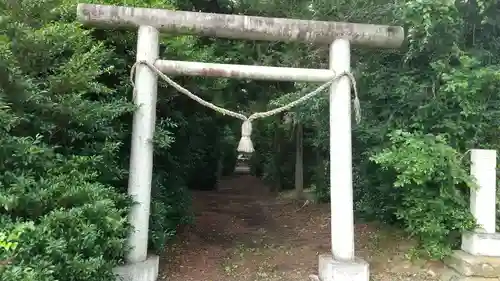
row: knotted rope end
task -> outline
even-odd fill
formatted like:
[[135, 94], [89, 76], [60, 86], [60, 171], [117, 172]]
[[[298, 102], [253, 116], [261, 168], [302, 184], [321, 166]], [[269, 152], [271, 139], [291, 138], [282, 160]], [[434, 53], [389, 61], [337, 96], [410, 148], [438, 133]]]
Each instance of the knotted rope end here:
[[360, 124], [361, 120], [361, 108], [359, 99], [356, 94], [354, 101], [354, 108], [355, 118], [356, 124]]
[[254, 152], [254, 149], [253, 144], [251, 138], [252, 129], [252, 125], [251, 120], [248, 120], [248, 119], [243, 122], [241, 132], [241, 138], [238, 145], [237, 151], [241, 153], [243, 153], [250, 154]]

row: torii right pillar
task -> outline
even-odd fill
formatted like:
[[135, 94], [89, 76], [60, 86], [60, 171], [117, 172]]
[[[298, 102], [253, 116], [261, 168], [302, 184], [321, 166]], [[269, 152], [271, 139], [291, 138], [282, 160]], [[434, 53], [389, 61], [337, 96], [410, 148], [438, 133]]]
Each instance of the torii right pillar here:
[[[351, 102], [351, 82], [345, 76], [331, 85], [329, 102], [330, 108], [330, 185], [331, 225], [331, 254], [324, 254], [319, 256], [319, 264], [318, 273], [321, 281], [369, 281], [369, 265], [366, 261], [355, 257], [354, 236], [354, 225], [352, 169]], [[335, 73], [350, 72], [350, 41], [345, 39], [336, 39], [330, 46], [330, 67]]]

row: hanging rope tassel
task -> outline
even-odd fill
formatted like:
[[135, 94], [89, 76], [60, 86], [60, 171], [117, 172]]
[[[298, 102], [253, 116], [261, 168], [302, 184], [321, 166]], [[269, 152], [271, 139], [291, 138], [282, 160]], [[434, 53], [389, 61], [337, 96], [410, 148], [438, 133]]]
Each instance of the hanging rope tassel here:
[[254, 149], [253, 144], [251, 138], [252, 129], [252, 125], [251, 120], [247, 119], [248, 120], [244, 120], [242, 125], [241, 132], [241, 138], [238, 145], [237, 150], [237, 152], [250, 154], [254, 152]]
[[355, 119], [356, 124], [360, 124], [361, 120], [361, 108], [359, 99], [356, 93], [355, 96], [353, 103], [354, 107]]

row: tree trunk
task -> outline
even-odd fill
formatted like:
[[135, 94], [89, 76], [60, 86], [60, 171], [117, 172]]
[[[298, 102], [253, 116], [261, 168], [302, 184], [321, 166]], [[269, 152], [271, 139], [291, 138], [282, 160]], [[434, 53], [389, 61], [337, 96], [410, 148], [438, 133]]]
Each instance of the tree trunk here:
[[274, 125], [274, 133], [273, 146], [274, 150], [273, 161], [274, 168], [275, 170], [273, 171], [274, 175], [273, 176], [275, 181], [271, 186], [271, 192], [274, 193], [278, 193], [281, 189], [281, 177], [282, 179], [281, 172], [281, 144], [280, 146], [281, 138], [280, 129], [277, 121]]
[[303, 163], [304, 162], [303, 155], [303, 125], [299, 122], [296, 126], [296, 145], [295, 180], [295, 190], [297, 199], [303, 199], [304, 195], [304, 185], [303, 168], [304, 170]]
[[217, 168], [216, 177], [217, 179], [216, 190], [219, 190], [219, 186], [223, 175], [224, 166], [223, 165], [223, 155], [219, 155], [219, 158], [217, 164]]

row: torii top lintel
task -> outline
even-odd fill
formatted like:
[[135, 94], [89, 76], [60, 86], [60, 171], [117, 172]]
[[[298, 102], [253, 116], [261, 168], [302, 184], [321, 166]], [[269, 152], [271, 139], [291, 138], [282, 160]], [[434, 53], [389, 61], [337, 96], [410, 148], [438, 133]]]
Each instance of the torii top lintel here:
[[148, 25], [156, 28], [161, 32], [239, 39], [273, 41], [297, 41], [320, 44], [329, 44], [338, 38], [347, 38], [354, 45], [383, 48], [399, 48], [404, 40], [404, 31], [402, 27], [396, 26], [306, 20], [249, 16], [167, 10], [163, 9], [139, 8], [107, 5], [85, 4], [80, 3], [77, 8], [77, 19], [85, 25], [104, 28], [136, 28], [141, 25]]

